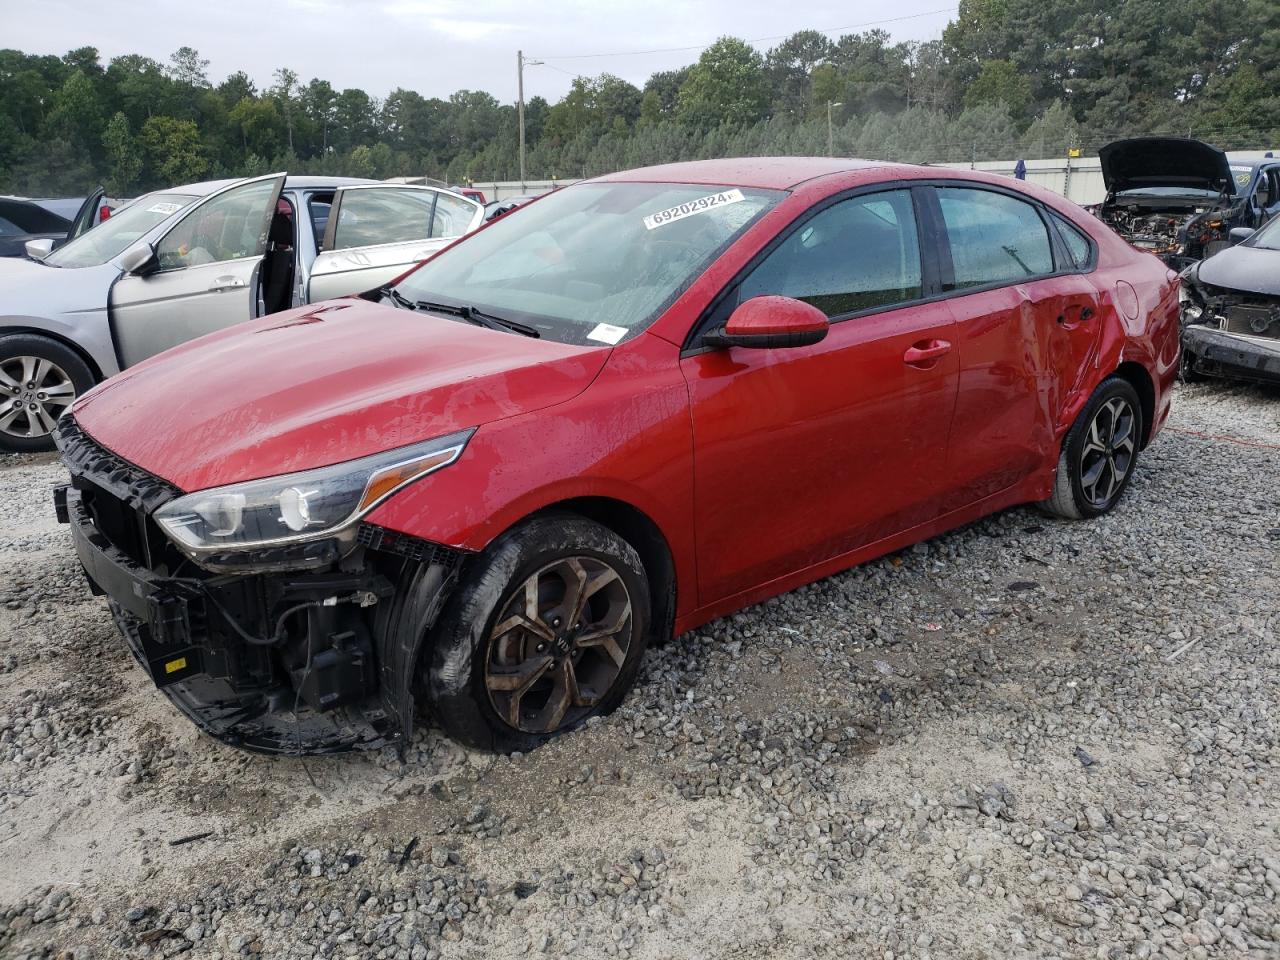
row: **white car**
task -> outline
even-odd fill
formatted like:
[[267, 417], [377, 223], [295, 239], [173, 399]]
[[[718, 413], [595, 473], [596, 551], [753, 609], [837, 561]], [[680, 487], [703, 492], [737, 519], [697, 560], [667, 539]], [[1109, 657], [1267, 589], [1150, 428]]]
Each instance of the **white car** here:
[[236, 323], [303, 304], [375, 289], [484, 222], [484, 205], [438, 188], [331, 177], [294, 177], [282, 173], [247, 179], [194, 184], [147, 194], [66, 245], [51, 251], [49, 241], [31, 241], [27, 258], [0, 258], [0, 451], [52, 450], [51, 430], [73, 399], [97, 382], [170, 347]]

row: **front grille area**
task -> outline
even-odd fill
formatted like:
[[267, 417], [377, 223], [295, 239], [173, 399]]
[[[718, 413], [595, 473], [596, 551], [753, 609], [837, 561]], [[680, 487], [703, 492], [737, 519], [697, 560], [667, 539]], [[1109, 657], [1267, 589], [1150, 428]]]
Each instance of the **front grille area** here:
[[164, 571], [175, 558], [168, 555], [174, 551], [149, 516], [157, 507], [182, 494], [173, 485], [133, 465], [99, 444], [82, 430], [70, 414], [61, 418], [54, 436], [63, 460], [71, 473], [73, 486], [82, 493], [85, 506], [99, 531], [131, 560], [149, 569]]
[[1224, 312], [1224, 330], [1230, 333], [1280, 338], [1280, 303], [1258, 304], [1235, 304], [1227, 307]]

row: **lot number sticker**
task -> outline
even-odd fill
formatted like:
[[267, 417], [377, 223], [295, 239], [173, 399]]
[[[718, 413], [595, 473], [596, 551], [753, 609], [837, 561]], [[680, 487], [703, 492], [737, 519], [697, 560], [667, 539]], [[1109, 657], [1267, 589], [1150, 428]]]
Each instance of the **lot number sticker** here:
[[594, 341], [610, 344], [617, 344], [628, 332], [626, 328], [601, 322], [587, 334], [587, 338]]
[[171, 214], [181, 209], [181, 205], [173, 202], [158, 202], [148, 207], [146, 212], [164, 214]]
[[745, 199], [740, 189], [736, 188], [683, 203], [643, 218], [646, 229], [651, 230], [722, 205], [740, 202]]

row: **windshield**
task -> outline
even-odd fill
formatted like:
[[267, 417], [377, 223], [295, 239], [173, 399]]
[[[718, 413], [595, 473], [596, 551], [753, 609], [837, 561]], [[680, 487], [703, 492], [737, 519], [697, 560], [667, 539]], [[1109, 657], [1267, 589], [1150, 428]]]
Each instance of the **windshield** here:
[[427, 262], [394, 288], [400, 304], [432, 303], [466, 307], [531, 327], [540, 334], [566, 343], [614, 344], [653, 322], [747, 226], [786, 195], [780, 191], [669, 183], [586, 183], [558, 191], [495, 221], [492, 225]]
[[1253, 168], [1245, 166], [1231, 166], [1230, 169], [1233, 183], [1233, 187], [1236, 193], [1243, 193], [1252, 181], [1253, 175]]
[[194, 196], [171, 193], [160, 193], [143, 197], [127, 207], [115, 213], [108, 219], [49, 255], [43, 262], [60, 267], [85, 267], [101, 265], [118, 255], [157, 225], [195, 200]]
[[1256, 248], [1271, 250], [1280, 250], [1280, 217], [1275, 217], [1253, 235], [1249, 245]]

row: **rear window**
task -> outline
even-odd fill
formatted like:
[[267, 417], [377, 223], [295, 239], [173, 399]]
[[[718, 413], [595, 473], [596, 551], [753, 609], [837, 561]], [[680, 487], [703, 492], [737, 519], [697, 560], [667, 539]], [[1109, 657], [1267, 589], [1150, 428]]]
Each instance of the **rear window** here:
[[1054, 267], [1051, 243], [1045, 224], [1035, 205], [989, 190], [962, 188], [938, 188], [937, 192], [947, 232], [954, 271], [954, 289], [1015, 282], [1054, 273]]

